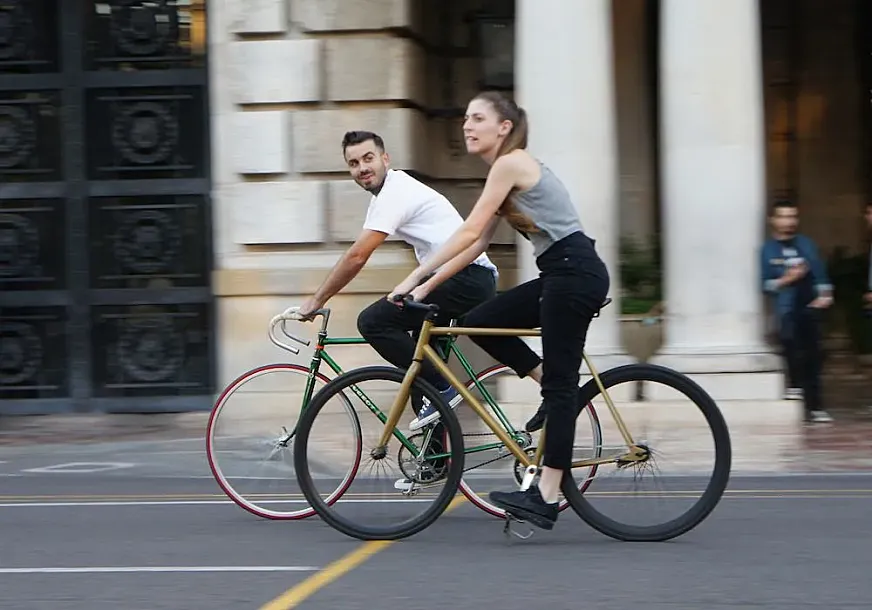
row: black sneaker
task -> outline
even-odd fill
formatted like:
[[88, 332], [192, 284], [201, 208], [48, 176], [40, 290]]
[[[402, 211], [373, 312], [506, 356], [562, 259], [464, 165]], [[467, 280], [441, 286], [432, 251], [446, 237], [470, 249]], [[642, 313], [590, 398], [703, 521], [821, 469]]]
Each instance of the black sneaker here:
[[543, 529], [551, 530], [556, 522], [558, 515], [558, 503], [549, 504], [544, 501], [538, 488], [535, 484], [526, 491], [504, 492], [489, 492], [489, 498], [494, 504], [503, 509], [515, 518], [529, 522]]
[[[545, 412], [544, 403], [542, 403], [534, 415], [525, 425], [525, 431], [532, 433], [539, 430], [544, 426], [546, 414]], [[582, 404], [577, 410], [576, 417], [580, 414], [584, 407]]]

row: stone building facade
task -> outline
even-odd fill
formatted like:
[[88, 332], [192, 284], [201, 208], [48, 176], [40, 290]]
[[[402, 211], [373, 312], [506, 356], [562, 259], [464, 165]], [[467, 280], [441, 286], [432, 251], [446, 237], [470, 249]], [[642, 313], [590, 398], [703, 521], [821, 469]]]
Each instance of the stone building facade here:
[[[411, 171], [447, 195], [465, 216], [479, 194], [486, 168], [463, 151], [460, 115], [484, 82], [508, 88], [530, 114], [532, 151], [562, 176], [613, 275], [612, 297], [622, 300], [621, 251], [625, 239], [662, 242], [663, 302], [662, 343], [653, 359], [693, 375], [719, 398], [775, 398], [781, 393], [781, 365], [765, 339], [766, 310], [757, 285], [757, 250], [766, 232], [766, 205], [788, 196], [799, 202], [805, 228], [827, 256], [837, 247], [861, 253], [867, 240], [859, 215], [869, 195], [872, 64], [872, 4], [850, 0], [176, 0], [139, 2], [46, 0], [10, 0], [2, 10], [11, 36], [0, 37], [0, 412], [204, 409], [227, 382], [245, 369], [290, 357], [267, 342], [266, 327], [271, 316], [311, 294], [359, 230], [369, 198], [349, 180], [338, 143], [346, 129], [370, 129], [383, 134], [396, 167]], [[381, 249], [346, 291], [332, 300], [331, 334], [354, 334], [357, 311], [392, 287], [414, 264], [410, 250], [394, 240]], [[616, 302], [592, 326], [587, 349], [600, 368], [633, 359], [632, 328]], [[528, 245], [503, 226], [489, 253], [500, 268], [503, 289], [536, 274]], [[375, 361], [369, 348], [348, 347], [338, 357], [346, 368]]]
[[[663, 346], [655, 360], [693, 374], [720, 398], [776, 398], [781, 392], [780, 364], [764, 341], [764, 306], [757, 287], [757, 249], [763, 236], [767, 201], [795, 186], [805, 198], [803, 207], [815, 237], [832, 246], [832, 236], [856, 228], [848, 208], [861, 202], [864, 190], [857, 167], [859, 155], [843, 152], [852, 114], [841, 114], [836, 90], [860, 85], [838, 75], [851, 71], [852, 49], [840, 44], [843, 63], [810, 62], [788, 103], [770, 86], [787, 78], [778, 25], [788, 7], [780, 1], [663, 0], [657, 4], [640, 0], [517, 0], [514, 7], [514, 94], [531, 115], [531, 148], [566, 180], [613, 274], [613, 292], [619, 295], [618, 246], [621, 235], [649, 236], [663, 220], [666, 317]], [[215, 275], [221, 379], [272, 356], [262, 336], [268, 317], [312, 291], [360, 227], [368, 197], [347, 179], [338, 144], [345, 129], [367, 128], [384, 135], [396, 166], [418, 172], [465, 211], [475, 202], [484, 167], [463, 155], [459, 120], [440, 116], [438, 109], [462, 108], [478, 87], [483, 63], [471, 43], [470, 3], [399, 0], [263, 0], [212, 4], [209, 12], [215, 219]], [[412, 260], [407, 250], [396, 243], [379, 253], [347, 293], [334, 299], [334, 333], [354, 332], [355, 313], [406, 273]], [[840, 2], [821, 4], [805, 0], [803, 14], [818, 25], [802, 29], [813, 45], [843, 35], [851, 11]], [[620, 332], [618, 308], [610, 308], [593, 326], [588, 350], [605, 365], [627, 359]], [[504, 230], [493, 250], [505, 287], [536, 272], [527, 248]], [[796, 144], [801, 179], [785, 185], [787, 148], [777, 142], [789, 105], [799, 106]], [[651, 53], [660, 55], [657, 88], [651, 86]], [[649, 35], [652, 9], [657, 11], [659, 37], [653, 46]], [[845, 163], [817, 163], [838, 148]], [[813, 102], [808, 99], [824, 77], [832, 81]]]

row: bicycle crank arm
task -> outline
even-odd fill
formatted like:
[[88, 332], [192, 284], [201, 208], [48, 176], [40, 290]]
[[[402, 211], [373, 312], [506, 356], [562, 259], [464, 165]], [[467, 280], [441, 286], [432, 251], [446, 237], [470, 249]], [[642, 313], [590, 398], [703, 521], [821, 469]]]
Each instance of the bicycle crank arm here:
[[525, 492], [532, 485], [533, 481], [538, 473], [538, 467], [534, 465], [531, 465], [526, 468], [524, 477], [523, 478], [520, 490]]

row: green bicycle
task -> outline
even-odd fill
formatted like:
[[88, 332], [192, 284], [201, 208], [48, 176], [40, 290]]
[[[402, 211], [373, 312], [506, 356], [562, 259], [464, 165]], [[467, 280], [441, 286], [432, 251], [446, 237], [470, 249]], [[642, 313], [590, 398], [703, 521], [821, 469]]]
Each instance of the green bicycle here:
[[[298, 420], [318, 391], [344, 370], [326, 348], [368, 345], [362, 337], [328, 337], [329, 307], [318, 311], [321, 322], [309, 367], [292, 363], [273, 363], [250, 369], [235, 379], [218, 396], [207, 425], [207, 459], [214, 478], [225, 494], [238, 506], [262, 518], [278, 520], [299, 520], [316, 514], [298, 486], [294, 468], [293, 450]], [[501, 430], [532, 457], [537, 449], [537, 434], [524, 431], [523, 426], [538, 406], [538, 386], [530, 380], [521, 381], [509, 367], [498, 364], [476, 372], [454, 336], [442, 336], [433, 342], [443, 364], [454, 358], [468, 380], [464, 387], [491, 411]], [[373, 500], [347, 492], [362, 466], [364, 439], [368, 422], [380, 431], [387, 419], [386, 411], [394, 399], [390, 397], [384, 410], [378, 408], [379, 389], [365, 390], [353, 385], [348, 395], [338, 396], [338, 420], [330, 424], [338, 431], [321, 454], [327, 456], [340, 452], [348, 455], [344, 466], [324, 465], [332, 474], [329, 491], [322, 489], [321, 499], [329, 506], [340, 500], [352, 503]], [[464, 433], [467, 464], [459, 488], [471, 503], [492, 516], [505, 519], [505, 512], [491, 503], [483, 486], [497, 478], [504, 485], [508, 476], [521, 483], [525, 467], [491, 429], [471, 425]], [[392, 488], [379, 499], [390, 503], [392, 496], [409, 495], [409, 485], [429, 476], [435, 479], [440, 475], [432, 465], [418, 468], [415, 464], [422, 433], [406, 435], [398, 430], [394, 433], [400, 447], [396, 459], [406, 465]], [[586, 455], [596, 458], [602, 450], [600, 423], [594, 405], [588, 404], [578, 424]], [[291, 320], [287, 311], [271, 319], [268, 335], [273, 344], [296, 355], [301, 351], [291, 342], [308, 347], [312, 343], [289, 332], [286, 325]], [[596, 473], [596, 463], [585, 471], [576, 473], [579, 492], [584, 492]], [[509, 401], [508, 395], [533, 397], [508, 409], [499, 405]], [[366, 405], [366, 409], [355, 409], [354, 398]], [[459, 395], [452, 406], [459, 407], [465, 401]], [[570, 504], [563, 498], [559, 510], [565, 510]], [[359, 413], [370, 413], [376, 417], [360, 417]], [[326, 375], [322, 368], [324, 362], [329, 370]]]

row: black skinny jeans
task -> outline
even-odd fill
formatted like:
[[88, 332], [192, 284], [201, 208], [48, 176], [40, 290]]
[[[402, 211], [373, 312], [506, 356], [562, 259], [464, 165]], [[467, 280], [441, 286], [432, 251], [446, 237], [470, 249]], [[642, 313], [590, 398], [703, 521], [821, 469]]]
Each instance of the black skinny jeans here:
[[820, 331], [820, 312], [806, 307], [802, 310], [789, 313], [782, 317], [779, 332], [785, 358], [787, 362], [789, 380], [802, 388], [805, 410], [808, 412], [821, 409], [822, 402], [821, 393], [821, 376], [823, 360]]
[[[578, 387], [583, 350], [589, 325], [607, 297], [610, 283], [607, 268], [595, 251], [593, 241], [581, 232], [577, 232], [556, 243], [536, 259], [540, 274], [538, 278], [520, 285], [473, 309], [463, 319], [463, 326], [477, 327], [528, 328], [541, 327], [544, 364], [541, 390], [547, 421], [543, 465], [563, 470], [570, 469], [578, 405]], [[543, 361], [520, 337], [497, 337], [471, 336], [472, 340], [496, 360], [508, 366], [523, 378]]]
[[[358, 330], [381, 357], [398, 368], [407, 369], [411, 363], [417, 338], [426, 315], [424, 311], [400, 308], [383, 297], [370, 305], [359, 314], [357, 322]], [[437, 287], [423, 301], [438, 305], [439, 311], [436, 324], [447, 325], [451, 318], [458, 318], [477, 305], [494, 297], [496, 293], [496, 281], [493, 272], [481, 266], [473, 264], [460, 271]], [[439, 389], [447, 383], [431, 364], [424, 360], [420, 375]], [[431, 345], [438, 338], [433, 336]]]

